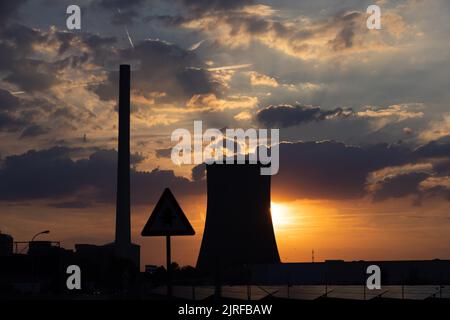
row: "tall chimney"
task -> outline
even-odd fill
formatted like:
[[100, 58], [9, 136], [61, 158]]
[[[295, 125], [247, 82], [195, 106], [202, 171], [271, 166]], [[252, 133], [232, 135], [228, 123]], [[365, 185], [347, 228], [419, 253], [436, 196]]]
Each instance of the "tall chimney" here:
[[117, 183], [116, 210], [116, 222], [115, 243], [116, 253], [119, 257], [128, 258], [131, 248], [131, 235], [130, 212], [130, 65], [120, 65], [119, 104], [118, 116], [119, 120], [118, 135], [118, 160]]

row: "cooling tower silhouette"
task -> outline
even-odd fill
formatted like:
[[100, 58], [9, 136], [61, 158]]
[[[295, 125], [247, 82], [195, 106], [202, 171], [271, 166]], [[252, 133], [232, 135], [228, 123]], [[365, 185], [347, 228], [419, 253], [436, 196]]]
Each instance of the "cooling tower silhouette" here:
[[270, 189], [271, 175], [260, 175], [261, 164], [214, 164], [206, 166], [207, 176], [207, 213], [204, 232], [200, 251], [196, 267], [203, 270], [213, 270], [219, 268], [237, 267], [250, 264], [260, 264], [279, 263], [280, 259], [275, 238], [270, 211]]

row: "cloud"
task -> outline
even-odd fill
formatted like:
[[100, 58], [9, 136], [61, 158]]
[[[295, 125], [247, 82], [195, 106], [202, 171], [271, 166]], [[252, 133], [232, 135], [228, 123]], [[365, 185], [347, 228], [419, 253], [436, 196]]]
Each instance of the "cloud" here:
[[[439, 197], [448, 200], [448, 185], [450, 169], [450, 154], [445, 161], [434, 165], [428, 157], [422, 157], [421, 153], [401, 145], [378, 144], [363, 146], [352, 146], [333, 141], [312, 141], [310, 142], [280, 143], [280, 168], [278, 174], [272, 177], [272, 195], [278, 199], [289, 201], [296, 199], [313, 199], [346, 200], [366, 198], [379, 202], [394, 198], [412, 197], [416, 205], [428, 197]], [[193, 171], [200, 180], [204, 175], [204, 166], [197, 166]]]
[[221, 111], [233, 109], [252, 109], [256, 107], [258, 100], [256, 97], [246, 96], [228, 96], [224, 99], [219, 98], [214, 94], [205, 94], [203, 95], [194, 95], [186, 104], [187, 107], [199, 110], [208, 111]]
[[181, 4], [192, 14], [202, 14], [216, 12], [220, 12], [232, 10], [239, 8], [245, 7], [245, 6], [253, 3], [253, 0], [176, 0]]
[[361, 12], [352, 12], [339, 17], [341, 19], [338, 22], [342, 24], [341, 30], [336, 34], [335, 38], [329, 41], [334, 51], [338, 51], [354, 47], [354, 40], [356, 32], [358, 27], [357, 23], [366, 18], [364, 16]]
[[282, 105], [274, 106], [272, 105], [262, 109], [257, 113], [256, 118], [260, 123], [268, 127], [290, 127], [305, 123], [323, 121], [327, 119], [340, 118], [345, 118], [352, 114], [353, 110], [338, 108], [331, 110], [324, 110], [319, 107], [307, 106], [298, 104], [296, 105]]
[[423, 172], [412, 172], [412, 173], [396, 175], [396, 176], [389, 177], [382, 181], [378, 187], [373, 194], [373, 201], [380, 201], [385, 200], [391, 198], [399, 198], [411, 195], [415, 195], [419, 193], [419, 184], [423, 181], [428, 178], [428, 174]]
[[10, 92], [6, 90], [0, 89], [0, 111], [11, 111], [16, 109], [21, 106], [20, 99], [11, 94]]
[[450, 157], [450, 135], [448, 135], [434, 141], [432, 141], [424, 145], [423, 145], [416, 149], [415, 153], [421, 156], [421, 157], [430, 158], [442, 158], [442, 157], [446, 158]]
[[248, 73], [250, 77], [250, 81], [251, 85], [256, 86], [279, 87], [278, 81], [275, 78], [262, 74], [253, 71]]
[[22, 101], [18, 98], [14, 96], [8, 91], [0, 89], [0, 132], [15, 132], [21, 130], [25, 125], [29, 124], [29, 121], [20, 115], [18, 111], [22, 109], [23, 105]]
[[5, 81], [9, 82], [18, 86], [22, 90], [31, 92], [45, 90], [51, 87], [57, 83], [57, 78], [55, 74], [57, 69], [53, 65], [40, 61], [28, 59], [24, 59], [19, 62], [21, 63], [16, 65], [14, 71], [4, 78]]
[[17, 16], [16, 15], [17, 13], [19, 8], [27, 1], [25, 0], [19, 0], [15, 1], [1, 1], [0, 4], [0, 26], [6, 24], [10, 18]]
[[238, 121], [250, 121], [252, 118], [253, 117], [251, 113], [247, 111], [242, 111], [234, 116], [233, 118]]
[[422, 111], [418, 111], [410, 110], [410, 106], [407, 104], [403, 104], [401, 105], [392, 105], [385, 108], [375, 107], [367, 107], [365, 110], [357, 112], [356, 115], [363, 118], [379, 118], [394, 117], [401, 121], [408, 119], [420, 118], [424, 117], [424, 113]]
[[169, 25], [199, 31], [224, 47], [232, 48], [248, 47], [255, 42], [297, 58], [304, 59], [328, 59], [338, 57], [345, 59], [349, 53], [370, 52], [379, 52], [394, 48], [393, 39], [401, 38], [406, 33], [405, 22], [395, 9], [384, 11], [385, 21], [383, 34], [369, 36], [366, 24], [367, 14], [362, 11], [353, 11], [343, 10], [330, 16], [313, 19], [300, 15], [294, 19], [286, 19], [269, 5], [256, 5], [251, 1], [179, 1], [184, 14], [174, 15], [156, 15], [147, 19], [152, 20], [157, 20]]
[[430, 123], [428, 127], [424, 131], [420, 133], [420, 136], [419, 136], [422, 141], [429, 141], [436, 140], [443, 137], [450, 135], [450, 114], [443, 114], [441, 118], [439, 120], [435, 120]]
[[116, 25], [129, 25], [133, 24], [135, 20], [139, 18], [142, 7], [145, 3], [145, 0], [102, 0], [99, 2], [93, 2], [93, 6], [99, 6], [101, 10], [107, 9], [113, 12], [112, 20], [111, 22]]
[[[160, 100], [167, 101], [183, 101], [197, 94], [218, 93], [220, 84], [213, 80], [209, 72], [202, 68], [204, 65], [198, 58], [194, 52], [185, 50], [178, 46], [161, 40], [147, 40], [136, 43], [134, 49], [127, 49], [119, 51], [119, 59], [131, 61], [139, 61], [139, 68], [133, 72], [133, 90], [140, 94], [144, 95], [150, 92], [164, 92], [167, 94]], [[102, 85], [97, 86], [94, 90], [102, 99], [109, 100], [116, 98], [116, 84], [118, 80], [118, 72], [110, 72], [108, 78], [108, 82]]]
[[[272, 191], [275, 197], [286, 200], [299, 199], [337, 199], [342, 200], [369, 197], [376, 201], [411, 196], [421, 200], [427, 197], [448, 197], [449, 157], [438, 166], [424, 162], [429, 160], [416, 151], [400, 145], [379, 144], [361, 147], [351, 146], [332, 141], [314, 142], [280, 143], [280, 169], [278, 174], [272, 177]], [[23, 154], [5, 157], [0, 170], [0, 201], [51, 200], [50, 205], [62, 207], [89, 206], [101, 203], [114, 203], [117, 152], [113, 150], [59, 147], [37, 151], [31, 150]], [[134, 154], [132, 158], [131, 180], [133, 205], [152, 203], [164, 187], [172, 188], [181, 195], [196, 195], [205, 193], [204, 185], [205, 169], [204, 165], [193, 167], [191, 180], [178, 176], [171, 170], [138, 171], [134, 168], [144, 160], [140, 154]], [[163, 149], [161, 156], [168, 157], [167, 149]]]
[[24, 129], [21, 134], [20, 139], [27, 138], [31, 138], [45, 134], [49, 132], [50, 131], [46, 128], [39, 125], [31, 125]]
[[[0, 170], [0, 201], [20, 201], [37, 199], [46, 200], [51, 200], [50, 205], [58, 207], [81, 207], [101, 203], [114, 203], [116, 190], [117, 152], [113, 150], [106, 150], [98, 149], [85, 158], [75, 160], [71, 157], [79, 157], [90, 150], [80, 148], [54, 147], [50, 149], [37, 151], [31, 150], [23, 154], [6, 157]], [[150, 172], [131, 169], [131, 188], [132, 203], [136, 205], [153, 203], [165, 187], [173, 188], [179, 194], [186, 195], [203, 193], [203, 182], [193, 182], [185, 178], [176, 176], [173, 171], [156, 169]], [[142, 161], [142, 156], [133, 154], [133, 163]]]
[[[385, 144], [372, 145], [363, 147], [351, 146], [332, 141], [312, 142], [281, 143], [279, 153], [280, 168], [278, 174], [272, 176], [272, 192], [275, 198], [286, 200], [301, 199], [337, 199], [342, 200], [360, 198], [367, 196], [366, 184], [368, 175], [372, 172], [390, 166], [405, 164], [415, 160], [414, 152], [404, 147]], [[202, 176], [201, 171], [204, 166], [200, 165], [195, 168], [197, 176]]]
[[446, 138], [430, 142], [418, 148], [412, 152], [411, 162], [415, 159], [416, 163], [409, 163], [401, 166], [393, 167], [387, 167], [369, 174], [366, 188], [371, 195], [374, 201], [380, 201], [391, 198], [398, 198], [408, 196], [413, 196], [415, 200], [415, 204], [419, 205], [424, 197], [442, 197], [445, 199], [450, 199], [450, 188], [448, 182], [450, 178], [450, 140], [447, 136]]
[[117, 10], [115, 9], [124, 9], [132, 7], [136, 7], [142, 4], [146, 0], [101, 0], [99, 3], [100, 6], [104, 8]]
[[367, 177], [370, 172], [389, 166], [404, 164], [414, 160], [411, 150], [402, 147], [383, 144], [374, 145], [363, 147], [349, 146], [342, 143], [330, 141], [312, 142], [282, 143], [280, 147], [280, 172], [273, 177], [273, 190], [281, 197], [307, 198], [346, 199], [358, 198], [366, 196], [365, 186]]
[[25, 120], [15, 117], [7, 113], [1, 112], [0, 113], [0, 131], [7, 132], [13, 132], [21, 130], [26, 124], [28, 124]]

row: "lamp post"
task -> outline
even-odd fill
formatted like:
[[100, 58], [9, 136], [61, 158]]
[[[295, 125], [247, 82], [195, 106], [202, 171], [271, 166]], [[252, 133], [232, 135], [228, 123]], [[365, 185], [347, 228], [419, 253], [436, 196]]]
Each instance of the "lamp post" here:
[[34, 235], [31, 240], [30, 242], [33, 242], [35, 238], [39, 236], [40, 235], [45, 234], [49, 234], [50, 232], [49, 230], [45, 230], [45, 231], [40, 232]]

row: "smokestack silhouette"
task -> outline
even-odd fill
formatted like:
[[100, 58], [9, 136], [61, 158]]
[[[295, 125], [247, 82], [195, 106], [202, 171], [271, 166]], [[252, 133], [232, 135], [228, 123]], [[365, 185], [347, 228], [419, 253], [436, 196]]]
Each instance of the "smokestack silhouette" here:
[[250, 264], [262, 264], [279, 263], [280, 259], [275, 238], [270, 211], [270, 188], [271, 176], [260, 174], [261, 164], [247, 164], [214, 164], [206, 166], [207, 174], [207, 213], [204, 232], [200, 251], [197, 263], [197, 268], [212, 271], [229, 267], [237, 267]]
[[118, 116], [119, 120], [118, 133], [118, 159], [117, 182], [116, 213], [116, 221], [115, 244], [116, 252], [119, 257], [128, 258], [131, 245], [130, 203], [130, 65], [120, 65], [119, 101]]

